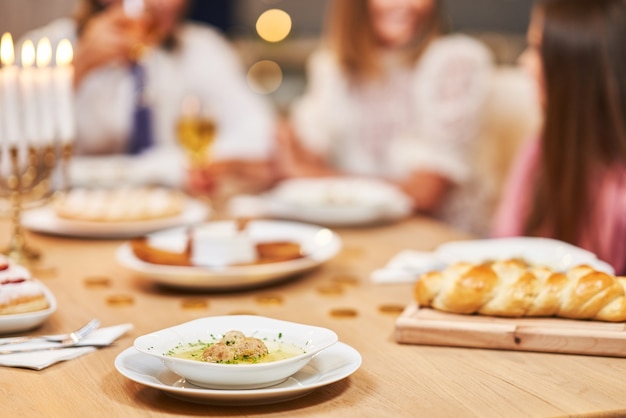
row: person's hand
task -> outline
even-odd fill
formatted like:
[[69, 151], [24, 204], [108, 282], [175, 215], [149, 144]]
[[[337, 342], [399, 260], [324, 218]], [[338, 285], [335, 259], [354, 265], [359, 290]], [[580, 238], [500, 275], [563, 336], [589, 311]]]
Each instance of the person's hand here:
[[215, 191], [217, 184], [216, 178], [213, 172], [207, 167], [192, 167], [187, 171], [186, 186], [186, 190], [194, 195], [211, 195]]
[[139, 51], [145, 44], [145, 28], [147, 24], [144, 19], [131, 19], [125, 15], [121, 4], [114, 4], [92, 18], [85, 26], [80, 34], [74, 60], [75, 73], [74, 84], [78, 86], [86, 74], [95, 69], [113, 62], [124, 63], [130, 62], [137, 58]]
[[452, 181], [437, 173], [422, 171], [417, 171], [412, 173], [406, 178], [400, 181], [393, 182], [409, 196], [413, 202], [414, 210], [428, 214], [435, 212], [453, 187]]
[[221, 185], [225, 183], [235, 184], [246, 192], [256, 192], [268, 189], [275, 183], [276, 177], [272, 162], [253, 160], [238, 160], [234, 159], [217, 161], [199, 168], [191, 168], [188, 173], [187, 182], [187, 187], [193, 194], [211, 194]]
[[276, 149], [274, 157], [277, 175], [282, 178], [305, 177], [333, 176], [340, 175], [338, 171], [327, 165], [323, 159], [304, 148], [299, 142], [291, 124], [285, 119], [280, 119], [277, 126], [276, 143]]

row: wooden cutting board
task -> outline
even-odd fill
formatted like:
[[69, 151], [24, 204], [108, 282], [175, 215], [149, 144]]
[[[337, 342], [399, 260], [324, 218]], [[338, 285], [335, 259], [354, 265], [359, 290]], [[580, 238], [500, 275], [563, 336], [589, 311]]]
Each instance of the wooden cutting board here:
[[427, 308], [419, 308], [415, 303], [408, 306], [397, 320], [395, 327], [395, 340], [400, 343], [445, 346], [449, 346], [562, 353], [622, 357], [626, 357], [626, 324], [552, 318], [504, 318], [476, 315], [465, 315], [446, 313]]

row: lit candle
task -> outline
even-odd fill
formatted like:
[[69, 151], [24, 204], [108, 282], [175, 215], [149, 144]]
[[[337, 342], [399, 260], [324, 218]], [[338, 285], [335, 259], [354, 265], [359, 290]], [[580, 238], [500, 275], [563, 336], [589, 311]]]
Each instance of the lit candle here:
[[48, 38], [42, 38], [37, 45], [36, 61], [37, 65], [36, 80], [37, 96], [39, 107], [39, 129], [40, 139], [45, 143], [49, 143], [53, 141], [55, 132], [54, 117], [54, 106], [52, 84], [50, 63], [52, 55], [52, 50], [50, 42]]
[[58, 44], [56, 52], [56, 66], [54, 69], [53, 76], [56, 104], [58, 131], [60, 140], [64, 143], [68, 143], [74, 140], [75, 134], [73, 91], [72, 87], [74, 70], [72, 63], [73, 53], [71, 43], [66, 38]]
[[2, 63], [2, 73], [0, 90], [2, 94], [3, 110], [4, 117], [2, 123], [5, 127], [5, 137], [9, 142], [13, 144], [17, 143], [20, 139], [18, 84], [18, 69], [14, 64], [15, 58], [13, 41], [10, 33], [4, 33], [0, 40], [0, 60]]
[[21, 56], [22, 68], [19, 74], [19, 84], [21, 96], [24, 127], [24, 137], [27, 142], [33, 144], [37, 142], [41, 139], [38, 132], [37, 103], [35, 89], [35, 68], [33, 68], [35, 61], [35, 48], [32, 40], [26, 40], [22, 45]]

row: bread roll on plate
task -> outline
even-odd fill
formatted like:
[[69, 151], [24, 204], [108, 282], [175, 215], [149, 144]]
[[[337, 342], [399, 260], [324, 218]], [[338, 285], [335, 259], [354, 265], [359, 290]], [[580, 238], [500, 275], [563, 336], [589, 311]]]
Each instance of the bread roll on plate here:
[[420, 306], [433, 308], [443, 311], [462, 314], [477, 314], [508, 317], [544, 317], [553, 316], [574, 319], [587, 319], [616, 322], [626, 321], [626, 278], [613, 276], [584, 265], [574, 267], [565, 272], [557, 272], [545, 267], [528, 265], [521, 260], [512, 259], [478, 264], [463, 262], [453, 264], [441, 271], [430, 272], [421, 276], [414, 288], [415, 298]]

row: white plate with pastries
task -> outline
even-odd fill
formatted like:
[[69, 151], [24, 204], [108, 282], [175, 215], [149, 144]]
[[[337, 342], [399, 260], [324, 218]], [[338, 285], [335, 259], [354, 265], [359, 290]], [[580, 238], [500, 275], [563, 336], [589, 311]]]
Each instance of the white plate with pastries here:
[[41, 310], [30, 312], [15, 314], [0, 315], [0, 334], [6, 334], [25, 331], [36, 328], [44, 323], [57, 309], [57, 302], [52, 292], [42, 284], [45, 296], [49, 304], [47, 308]]
[[0, 334], [5, 334], [29, 330], [37, 327], [50, 317], [57, 309], [57, 303], [53, 294], [43, 283], [32, 277], [29, 271], [25, 267], [9, 262], [5, 257], [0, 257]]
[[412, 204], [410, 198], [392, 184], [374, 179], [354, 177], [332, 177], [330, 178], [302, 178], [287, 180], [283, 182], [265, 196], [266, 211], [272, 216], [280, 218], [289, 219], [329, 226], [356, 226], [392, 222], [409, 216], [412, 211]]
[[59, 197], [49, 204], [24, 212], [22, 221], [23, 227], [36, 232], [73, 237], [117, 239], [143, 235], [154, 231], [201, 222], [207, 219], [211, 212], [208, 205], [172, 189], [130, 186], [126, 188], [108, 189], [80, 188], [72, 189], [68, 195]]
[[[289, 221], [252, 220], [246, 225], [244, 237], [231, 234], [237, 224], [233, 221], [210, 222], [189, 228], [178, 228], [152, 233], [143, 238], [135, 239], [121, 246], [117, 252], [117, 259], [122, 265], [159, 284], [177, 288], [221, 290], [254, 287], [274, 282], [314, 269], [334, 257], [341, 250], [342, 242], [338, 235], [329, 229], [319, 226]], [[193, 234], [193, 251], [186, 254], [191, 234]], [[243, 260], [242, 255], [251, 258]]]

